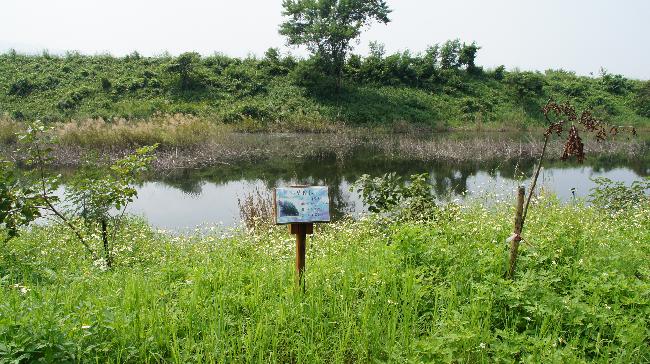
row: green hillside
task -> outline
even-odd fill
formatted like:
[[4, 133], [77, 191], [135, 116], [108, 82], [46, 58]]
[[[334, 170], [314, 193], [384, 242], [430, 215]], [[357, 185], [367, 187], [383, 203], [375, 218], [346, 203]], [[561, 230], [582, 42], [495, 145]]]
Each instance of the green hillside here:
[[261, 58], [234, 58], [219, 54], [203, 57], [195, 53], [186, 53], [180, 56], [143, 57], [136, 53], [120, 58], [107, 55], [86, 56], [77, 53], [55, 56], [46, 53], [36, 56], [11, 52], [0, 55], [0, 113], [14, 119], [39, 119], [51, 121], [91, 118], [110, 120], [114, 118], [143, 119], [156, 114], [190, 114], [225, 123], [251, 122], [263, 125], [270, 123], [293, 125], [338, 122], [349, 124], [421, 123], [434, 127], [454, 127], [474, 124], [516, 126], [536, 124], [544, 121], [539, 109], [551, 98], [574, 103], [578, 109], [592, 108], [597, 116], [611, 122], [641, 126], [650, 125], [650, 82], [629, 79], [602, 71], [598, 77], [586, 77], [564, 70], [548, 70], [544, 72], [509, 71], [501, 67], [489, 70], [474, 65], [474, 59], [463, 60], [462, 47], [452, 47], [446, 54], [440, 50], [458, 41], [451, 41], [420, 54], [402, 53], [386, 55], [381, 46], [374, 44], [368, 57], [353, 55], [347, 58], [340, 83], [328, 76], [316, 58], [298, 59], [271, 49]]

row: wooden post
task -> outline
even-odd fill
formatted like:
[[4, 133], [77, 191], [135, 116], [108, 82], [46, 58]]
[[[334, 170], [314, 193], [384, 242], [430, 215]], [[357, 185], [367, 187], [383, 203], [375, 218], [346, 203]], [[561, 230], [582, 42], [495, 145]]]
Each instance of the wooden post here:
[[518, 189], [518, 194], [515, 221], [514, 231], [510, 241], [510, 247], [509, 268], [507, 276], [509, 279], [513, 279], [515, 270], [519, 244], [521, 240], [521, 234], [523, 227], [523, 213], [525, 194], [525, 187], [521, 186]]
[[313, 223], [292, 223], [290, 226], [290, 233], [296, 235], [296, 275], [295, 279], [297, 288], [301, 288], [304, 293], [305, 287], [304, 273], [305, 267], [306, 245], [306, 234], [313, 234]]

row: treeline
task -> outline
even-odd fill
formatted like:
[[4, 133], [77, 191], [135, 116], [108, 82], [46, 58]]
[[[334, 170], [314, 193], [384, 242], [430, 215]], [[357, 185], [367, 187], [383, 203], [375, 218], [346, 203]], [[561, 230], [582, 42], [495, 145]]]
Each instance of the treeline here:
[[350, 55], [346, 60], [339, 75], [333, 78], [316, 56], [300, 59], [271, 48], [260, 58], [235, 58], [220, 54], [203, 57], [196, 53], [185, 53], [177, 57], [168, 56], [144, 57], [136, 53], [120, 58], [107, 55], [88, 56], [72, 52], [60, 57], [46, 53], [35, 56], [11, 52], [0, 55], [0, 112], [16, 120], [37, 118], [47, 121], [63, 121], [82, 118], [127, 119], [145, 118], [158, 113], [180, 113], [197, 115], [227, 123], [288, 123], [294, 125], [309, 122], [343, 122], [351, 124], [374, 123], [415, 122], [441, 127], [483, 123], [519, 125], [543, 122], [541, 107], [551, 98], [561, 101], [569, 100], [580, 108], [590, 108], [601, 118], [614, 122], [639, 125], [650, 125], [650, 82], [633, 80], [601, 70], [598, 77], [577, 76], [574, 72], [559, 70], [536, 72], [507, 70], [502, 66], [490, 70], [474, 64], [480, 46], [453, 40], [430, 47], [421, 53], [401, 52], [388, 55], [381, 44], [371, 43], [369, 56]]

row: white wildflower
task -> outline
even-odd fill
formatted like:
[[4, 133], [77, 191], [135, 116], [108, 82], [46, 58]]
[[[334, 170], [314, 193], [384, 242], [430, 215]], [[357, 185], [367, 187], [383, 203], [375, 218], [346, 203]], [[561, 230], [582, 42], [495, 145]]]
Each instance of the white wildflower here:
[[108, 270], [108, 266], [107, 261], [103, 258], [102, 258], [95, 260], [93, 263], [93, 265], [101, 271], [105, 271]]

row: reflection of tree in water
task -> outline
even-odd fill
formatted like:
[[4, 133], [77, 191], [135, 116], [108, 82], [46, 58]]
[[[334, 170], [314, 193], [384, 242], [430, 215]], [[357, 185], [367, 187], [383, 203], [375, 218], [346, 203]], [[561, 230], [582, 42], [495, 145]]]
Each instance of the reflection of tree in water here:
[[199, 196], [202, 192], [202, 187], [205, 181], [199, 174], [195, 173], [197, 170], [186, 169], [184, 170], [175, 170], [171, 173], [168, 173], [162, 176], [158, 176], [155, 180], [160, 180], [168, 186], [176, 188], [189, 195], [194, 196]]
[[[467, 191], [469, 178], [483, 172], [492, 177], [500, 176], [512, 180], [530, 177], [536, 161], [532, 158], [517, 160], [497, 160], [486, 162], [428, 162], [388, 158], [369, 150], [357, 150], [342, 160], [334, 151], [300, 159], [272, 159], [251, 163], [215, 167], [197, 170], [178, 170], [155, 179], [190, 194], [200, 194], [203, 183], [214, 183], [218, 185], [234, 181], [262, 181], [265, 187], [270, 190], [276, 187], [289, 184], [328, 185], [331, 197], [333, 218], [337, 218], [353, 209], [353, 204], [350, 200], [350, 193], [345, 187], [347, 183], [355, 181], [363, 174], [378, 176], [388, 172], [394, 172], [406, 179], [411, 175], [429, 172], [435, 193], [440, 197], [447, 197]], [[594, 156], [587, 160], [587, 165], [592, 167], [595, 171], [607, 171], [625, 166], [641, 176], [648, 176], [648, 157], [631, 160], [626, 157], [602, 157]], [[575, 164], [551, 160], [546, 168], [573, 168]]]

